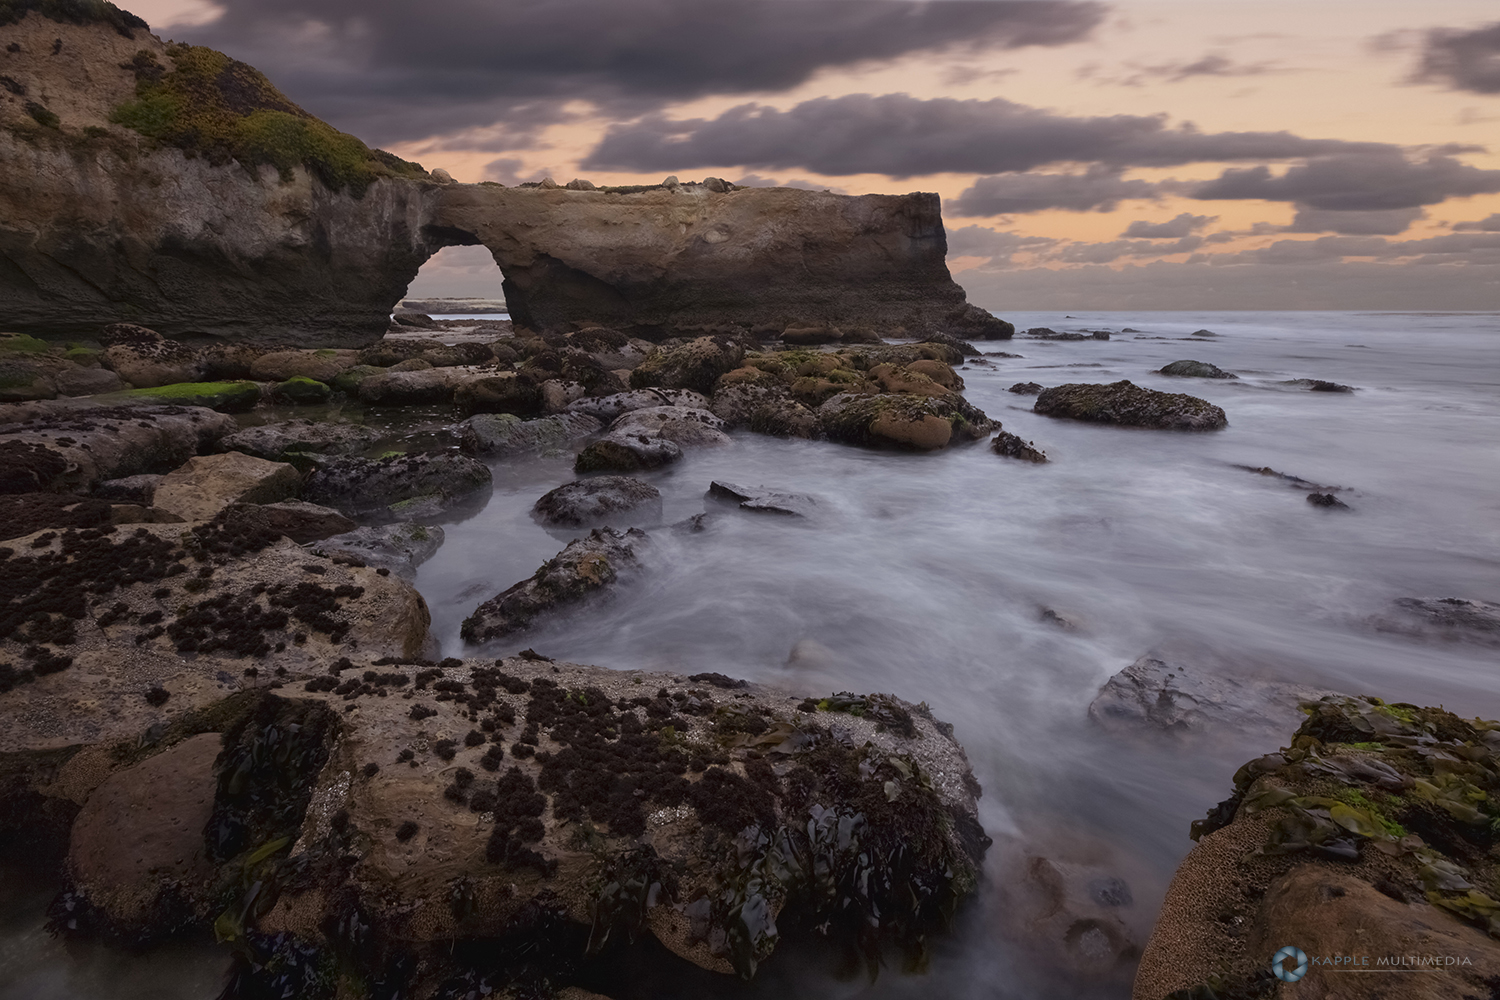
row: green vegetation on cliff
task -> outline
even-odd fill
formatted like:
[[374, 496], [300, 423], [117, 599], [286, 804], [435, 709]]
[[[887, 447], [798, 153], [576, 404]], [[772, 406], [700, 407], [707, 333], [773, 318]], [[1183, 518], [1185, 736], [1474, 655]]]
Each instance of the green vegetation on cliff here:
[[173, 45], [167, 49], [174, 66], [168, 69], [150, 51], [139, 51], [130, 65], [137, 77], [136, 98], [115, 108], [111, 120], [156, 140], [220, 162], [235, 160], [249, 168], [271, 163], [288, 181], [295, 166], [304, 165], [331, 190], [349, 189], [357, 198], [380, 176], [424, 177], [422, 167], [380, 150], [372, 150], [355, 137], [341, 132], [312, 116], [285, 97], [256, 69], [214, 50], [199, 46]]
[[134, 38], [133, 29], [148, 29], [147, 21], [104, 0], [0, 0], [0, 26], [20, 21], [28, 12], [35, 11], [54, 21], [79, 25], [101, 23], [108, 24], [125, 37]]

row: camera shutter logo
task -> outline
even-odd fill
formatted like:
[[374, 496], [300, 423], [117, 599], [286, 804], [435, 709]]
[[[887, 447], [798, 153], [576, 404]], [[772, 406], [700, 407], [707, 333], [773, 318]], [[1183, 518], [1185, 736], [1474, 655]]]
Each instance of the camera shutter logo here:
[[1294, 984], [1305, 976], [1309, 968], [1309, 959], [1305, 952], [1299, 948], [1290, 945], [1280, 948], [1274, 955], [1272, 961], [1272, 971], [1279, 980]]

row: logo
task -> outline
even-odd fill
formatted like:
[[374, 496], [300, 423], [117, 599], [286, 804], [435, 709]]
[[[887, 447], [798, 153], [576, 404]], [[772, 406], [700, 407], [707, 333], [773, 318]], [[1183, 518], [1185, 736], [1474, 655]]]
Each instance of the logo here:
[[1272, 961], [1272, 971], [1279, 980], [1289, 983], [1295, 983], [1305, 976], [1309, 968], [1309, 960], [1307, 954], [1299, 948], [1290, 945], [1280, 948], [1274, 955]]

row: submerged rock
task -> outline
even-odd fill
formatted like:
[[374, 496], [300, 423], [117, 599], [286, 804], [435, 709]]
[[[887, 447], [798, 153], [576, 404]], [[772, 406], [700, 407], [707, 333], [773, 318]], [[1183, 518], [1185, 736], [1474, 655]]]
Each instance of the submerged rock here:
[[1221, 408], [1196, 397], [1141, 388], [1126, 380], [1109, 384], [1074, 383], [1049, 388], [1040, 393], [1034, 407], [1035, 413], [1092, 422], [1161, 429], [1210, 430], [1227, 426], [1227, 418]]
[[[1371, 973], [1349, 976], [1334, 964], [1313, 963], [1298, 988], [1309, 995], [1360, 1000], [1375, 994], [1413, 1000], [1482, 996], [1500, 974], [1500, 943], [1493, 938], [1500, 902], [1493, 895], [1500, 871], [1492, 848], [1500, 791], [1493, 722], [1466, 721], [1441, 709], [1330, 695], [1315, 704], [1287, 748], [1249, 762], [1236, 773], [1232, 795], [1192, 827], [1196, 845], [1177, 869], [1139, 966], [1133, 1000], [1165, 1000], [1170, 996], [1269, 996], [1271, 956], [1288, 944], [1311, 956], [1366, 956]], [[1411, 959], [1438, 955], [1440, 960], [1415, 966]]]
[[1331, 694], [1310, 686], [1255, 679], [1218, 676], [1180, 662], [1169, 662], [1145, 655], [1109, 679], [1088, 708], [1090, 719], [1115, 733], [1157, 731], [1186, 736], [1227, 728], [1244, 729], [1285, 728], [1301, 720], [1300, 704]]
[[1156, 373], [1171, 376], [1219, 379], [1238, 379], [1237, 375], [1221, 370], [1217, 366], [1203, 362], [1191, 360], [1179, 360], [1166, 365]]
[[518, 583], [481, 605], [462, 624], [461, 635], [468, 642], [481, 643], [529, 628], [536, 618], [582, 601], [587, 597], [613, 586], [622, 573], [639, 566], [635, 546], [646, 542], [648, 535], [634, 527], [625, 532], [606, 527], [594, 529], [587, 537], [575, 540], [540, 568], [532, 577]]
[[562, 450], [602, 429], [602, 425], [598, 419], [583, 413], [564, 413], [532, 419], [523, 419], [513, 414], [485, 414], [471, 416], [459, 425], [460, 449], [467, 454], [494, 456], [506, 456]]
[[817, 511], [817, 499], [809, 495], [772, 490], [762, 487], [749, 487], [722, 481], [713, 481], [706, 494], [710, 497], [736, 502], [741, 509], [751, 511], [801, 517], [811, 516]]
[[654, 486], [627, 476], [601, 476], [565, 484], [546, 493], [533, 505], [533, 514], [550, 525], [580, 526], [606, 523], [627, 524], [633, 521], [660, 519], [662, 507], [660, 491]]
[[1307, 500], [1309, 504], [1327, 509], [1351, 510], [1352, 508], [1333, 494], [1313, 492], [1307, 495]]
[[1341, 393], [1351, 393], [1355, 391], [1355, 387], [1322, 380], [1303, 378], [1283, 381], [1279, 384], [1304, 388], [1310, 391]]
[[1048, 461], [1046, 454], [1035, 446], [1033, 442], [1024, 440], [1017, 435], [1001, 430], [991, 442], [991, 450], [998, 455], [1040, 464]]
[[1438, 599], [1400, 598], [1394, 602], [1395, 614], [1371, 619], [1378, 630], [1452, 641], [1467, 641], [1500, 647], [1500, 604], [1449, 597]]
[[395, 507], [403, 502], [432, 497], [442, 505], [459, 503], [491, 488], [492, 474], [486, 465], [468, 457], [445, 453], [394, 454], [377, 460], [344, 455], [321, 458], [304, 485], [303, 498], [311, 502], [334, 508], [352, 516], [401, 517]]
[[658, 468], [680, 460], [683, 454], [681, 447], [671, 440], [640, 433], [611, 433], [582, 449], [575, 460], [574, 471], [581, 474], [595, 472], [634, 472]]
[[1046, 388], [1037, 382], [1022, 382], [1014, 384], [1008, 388], [1009, 392], [1021, 395], [1037, 395]]

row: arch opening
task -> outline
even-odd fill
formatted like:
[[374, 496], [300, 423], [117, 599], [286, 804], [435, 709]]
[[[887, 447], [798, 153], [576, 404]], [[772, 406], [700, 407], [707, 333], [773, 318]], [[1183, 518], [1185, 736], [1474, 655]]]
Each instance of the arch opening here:
[[422, 266], [397, 305], [399, 309], [445, 318], [473, 317], [487, 319], [508, 319], [504, 276], [487, 247], [476, 243], [472, 245], [449, 245], [433, 253]]

